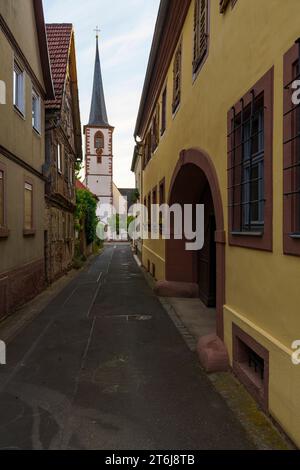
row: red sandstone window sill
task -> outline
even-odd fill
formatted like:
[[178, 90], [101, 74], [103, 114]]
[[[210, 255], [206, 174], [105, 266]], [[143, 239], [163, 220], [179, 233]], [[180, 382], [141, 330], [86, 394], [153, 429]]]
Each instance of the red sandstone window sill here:
[[26, 237], [31, 237], [35, 236], [36, 232], [36, 230], [34, 229], [28, 230], [24, 229], [23, 232], [23, 236]]
[[264, 231], [232, 231], [231, 234], [233, 236], [248, 236], [259, 237], [263, 237], [264, 233]]
[[299, 239], [300, 241], [300, 233], [292, 233], [288, 235], [290, 236], [289, 237], [293, 239], [297, 239], [295, 240]]
[[4, 227], [0, 227], [0, 238], [8, 238], [9, 234], [9, 230], [8, 229]]

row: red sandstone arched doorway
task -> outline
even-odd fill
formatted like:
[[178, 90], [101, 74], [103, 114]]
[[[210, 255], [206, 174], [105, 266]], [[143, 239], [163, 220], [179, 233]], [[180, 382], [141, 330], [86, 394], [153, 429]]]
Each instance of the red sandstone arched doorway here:
[[224, 335], [223, 326], [223, 307], [225, 303], [225, 240], [223, 206], [217, 175], [212, 161], [206, 153], [199, 149], [194, 148], [182, 152], [174, 172], [170, 187], [169, 200], [170, 205], [175, 203], [184, 204], [205, 204], [205, 245], [201, 252], [185, 251], [185, 240], [176, 240], [172, 238], [166, 241], [166, 281], [198, 284], [200, 296], [207, 305], [215, 303], [217, 314], [216, 334], [222, 339]]

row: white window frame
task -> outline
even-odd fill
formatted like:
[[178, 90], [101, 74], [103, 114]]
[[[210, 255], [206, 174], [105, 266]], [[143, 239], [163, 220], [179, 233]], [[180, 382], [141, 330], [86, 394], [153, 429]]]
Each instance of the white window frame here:
[[33, 87], [32, 90], [32, 126], [34, 130], [36, 130], [40, 135], [41, 131], [41, 99], [39, 95]]
[[5, 182], [5, 175], [3, 170], [1, 168], [0, 170], [0, 179], [2, 182], [2, 201], [3, 207], [2, 205], [3, 217], [3, 222], [2, 224], [0, 219], [0, 226], [2, 229], [5, 225], [5, 186], [4, 188]]
[[69, 176], [68, 181], [69, 179], [69, 185], [72, 186], [74, 182], [73, 173], [73, 165], [71, 161], [70, 160], [69, 169]]
[[24, 116], [25, 116], [25, 76], [24, 72], [15, 59], [14, 63], [13, 76], [13, 104], [16, 109]]
[[62, 174], [63, 172], [63, 147], [61, 143], [58, 143], [57, 146], [57, 170], [59, 174]]
[[[33, 188], [33, 184], [26, 181], [25, 180], [24, 187], [24, 193], [25, 191], [24, 198], [24, 229], [27, 230], [33, 230]], [[27, 190], [31, 195], [30, 201], [31, 203], [30, 211], [31, 217], [31, 222], [30, 226], [26, 227], [26, 222], [25, 218], [26, 212], [26, 205], [25, 196]]]

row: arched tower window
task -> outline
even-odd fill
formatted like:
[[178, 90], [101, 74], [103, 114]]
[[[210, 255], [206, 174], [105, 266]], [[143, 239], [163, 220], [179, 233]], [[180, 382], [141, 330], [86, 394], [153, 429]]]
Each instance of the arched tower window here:
[[98, 150], [104, 149], [104, 136], [102, 132], [101, 131], [97, 131], [95, 135], [94, 142], [95, 149]]

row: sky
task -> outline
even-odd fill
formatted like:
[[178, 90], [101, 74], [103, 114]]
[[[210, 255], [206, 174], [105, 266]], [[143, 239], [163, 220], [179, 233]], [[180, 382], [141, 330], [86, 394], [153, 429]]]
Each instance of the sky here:
[[114, 181], [119, 188], [134, 187], [134, 176], [130, 170], [135, 145], [133, 136], [154, 30], [160, 0], [44, 0], [45, 20], [49, 23], [73, 23], [75, 32], [75, 40], [82, 126], [88, 123], [90, 109], [95, 55], [95, 31], [97, 25], [100, 29], [100, 47], [101, 63], [108, 117], [110, 124], [115, 127], [114, 136]]

